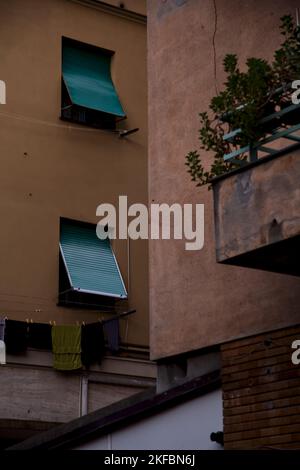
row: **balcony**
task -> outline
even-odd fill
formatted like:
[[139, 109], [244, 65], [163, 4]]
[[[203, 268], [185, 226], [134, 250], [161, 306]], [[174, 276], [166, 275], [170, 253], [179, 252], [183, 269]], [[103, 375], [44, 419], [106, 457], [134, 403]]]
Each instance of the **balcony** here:
[[[300, 124], [284, 129], [277, 128], [266, 140], [255, 147], [244, 147], [228, 155], [224, 155], [224, 160], [231, 160], [236, 161], [236, 157], [241, 154], [248, 155], [248, 160], [244, 160], [238, 169], [218, 177], [213, 180], [216, 256], [218, 262], [228, 264], [299, 276], [300, 272], [299, 254], [300, 250], [300, 140], [298, 134]], [[224, 136], [225, 140], [234, 138], [238, 130]], [[286, 146], [287, 140], [295, 143]]]

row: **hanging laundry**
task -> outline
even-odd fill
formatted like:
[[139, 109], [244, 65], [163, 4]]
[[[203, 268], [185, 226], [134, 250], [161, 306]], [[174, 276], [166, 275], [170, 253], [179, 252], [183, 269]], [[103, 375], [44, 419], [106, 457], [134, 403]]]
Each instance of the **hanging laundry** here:
[[13, 320], [5, 320], [5, 329], [4, 340], [6, 347], [6, 353], [11, 354], [16, 354], [25, 352], [27, 348], [28, 338], [28, 324], [25, 322]]
[[111, 353], [115, 354], [119, 352], [120, 346], [119, 322], [119, 318], [111, 318], [113, 319], [105, 320], [103, 323], [103, 328], [108, 347]]
[[71, 370], [78, 369], [82, 367], [81, 356], [81, 327], [74, 325], [58, 325], [52, 327], [52, 348], [54, 357], [53, 366], [55, 369], [62, 370]]
[[28, 346], [35, 349], [48, 350], [52, 350], [52, 333], [51, 335], [52, 327], [50, 324], [36, 323], [30, 323], [28, 326]]
[[0, 340], [0, 365], [5, 365], [6, 363], [6, 348], [5, 344], [3, 340]]
[[102, 323], [98, 322], [97, 323], [93, 323], [82, 326], [81, 333], [81, 359], [84, 366], [89, 367], [91, 364], [96, 363], [100, 364], [103, 356], [104, 356], [105, 346], [104, 336]]
[[5, 321], [7, 320], [0, 318], [0, 340], [4, 341], [5, 327]]

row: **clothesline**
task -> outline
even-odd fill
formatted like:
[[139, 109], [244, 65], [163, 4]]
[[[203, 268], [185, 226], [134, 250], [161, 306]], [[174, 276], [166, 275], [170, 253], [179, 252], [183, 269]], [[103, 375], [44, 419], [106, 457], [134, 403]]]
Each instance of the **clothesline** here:
[[[116, 314], [115, 313], [114, 311], [104, 312], [100, 312], [103, 313], [109, 313], [114, 314], [114, 316], [110, 318], [106, 319], [98, 318], [97, 320], [102, 323], [106, 323], [114, 320], [119, 318], [123, 318], [134, 313], [136, 313], [136, 309], [132, 309], [127, 311]], [[27, 318], [24, 320], [28, 323], [36, 323], [45, 324], [45, 322], [35, 321], [34, 322], [32, 318]], [[28, 310], [12, 310], [12, 312], [27, 312], [28, 314]], [[51, 325], [56, 325], [56, 324], [55, 320], [51, 320], [47, 323]], [[9, 318], [6, 314], [2, 313], [3, 318], [8, 320], [13, 318]], [[43, 311], [45, 311], [41, 309], [37, 309], [34, 313], [39, 313]], [[80, 322], [76, 319], [75, 323], [78, 327], [80, 323]], [[81, 321], [82, 325], [86, 324], [83, 320]], [[87, 324], [93, 323], [95, 322], [93, 321], [88, 323]]]
[[28, 320], [24, 321], [8, 319], [8, 317], [0, 318], [0, 364], [6, 364], [6, 352], [13, 354], [25, 353], [28, 347], [45, 350], [52, 350], [54, 360], [53, 364], [54, 368], [61, 370], [72, 370], [77, 369], [83, 366], [87, 367], [96, 362], [100, 363], [104, 354], [105, 342], [105, 337], [107, 342], [108, 348], [112, 353], [118, 353], [120, 346], [119, 319], [136, 312], [135, 308], [116, 315], [106, 320], [79, 325], [78, 320], [76, 325], [58, 325], [50, 323], [39, 323]]

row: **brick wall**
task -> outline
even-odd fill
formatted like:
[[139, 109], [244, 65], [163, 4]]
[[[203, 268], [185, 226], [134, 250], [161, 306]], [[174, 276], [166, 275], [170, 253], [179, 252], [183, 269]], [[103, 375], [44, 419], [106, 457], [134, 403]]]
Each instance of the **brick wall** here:
[[300, 325], [227, 343], [222, 346], [223, 415], [224, 419], [224, 449], [275, 448], [300, 448], [300, 365], [293, 365], [291, 356], [294, 351], [291, 347], [293, 341], [300, 338]]

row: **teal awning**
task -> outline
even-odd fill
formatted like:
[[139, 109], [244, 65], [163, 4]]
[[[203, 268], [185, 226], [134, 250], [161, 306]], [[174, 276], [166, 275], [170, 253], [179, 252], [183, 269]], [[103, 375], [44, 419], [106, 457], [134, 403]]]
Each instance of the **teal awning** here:
[[127, 298], [127, 293], [124, 284], [114, 253], [113, 253], [109, 239], [101, 240], [96, 236], [96, 226], [84, 224], [62, 219], [60, 230], [60, 250], [72, 290], [73, 289], [81, 292], [121, 298]]
[[112, 81], [110, 69], [111, 65], [111, 55], [98, 49], [85, 47], [80, 44], [64, 41], [63, 44], [62, 70], [64, 82], [71, 100], [73, 104], [94, 110], [110, 114], [120, 117], [126, 116], [120, 102]]

